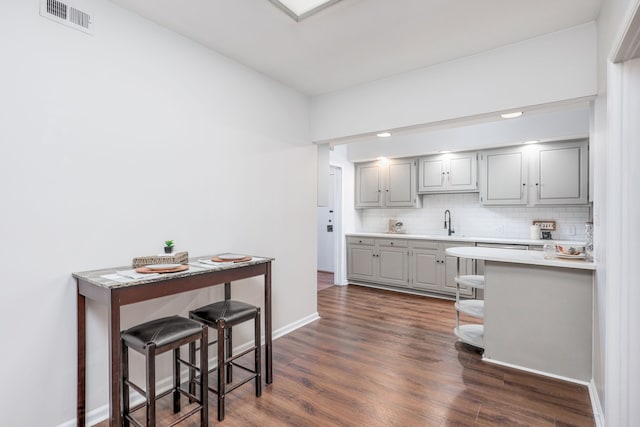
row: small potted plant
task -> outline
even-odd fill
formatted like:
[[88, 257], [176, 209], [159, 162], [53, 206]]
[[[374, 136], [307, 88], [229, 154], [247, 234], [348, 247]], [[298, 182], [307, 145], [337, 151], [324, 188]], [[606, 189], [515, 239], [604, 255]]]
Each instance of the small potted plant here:
[[166, 254], [170, 254], [173, 252], [174, 246], [174, 241], [172, 240], [168, 240], [164, 242], [165, 244], [164, 251]]

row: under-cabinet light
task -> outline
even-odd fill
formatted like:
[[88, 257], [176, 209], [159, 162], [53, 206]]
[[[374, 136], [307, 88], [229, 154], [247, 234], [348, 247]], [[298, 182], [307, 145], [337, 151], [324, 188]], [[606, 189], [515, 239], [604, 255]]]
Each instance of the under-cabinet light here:
[[390, 132], [381, 132], [377, 134], [377, 136], [382, 138], [389, 137], [392, 135]]

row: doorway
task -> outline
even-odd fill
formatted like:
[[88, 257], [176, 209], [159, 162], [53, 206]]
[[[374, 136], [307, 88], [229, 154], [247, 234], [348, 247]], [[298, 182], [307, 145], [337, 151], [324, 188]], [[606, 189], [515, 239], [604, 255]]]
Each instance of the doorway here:
[[341, 250], [339, 237], [342, 233], [341, 196], [342, 174], [341, 168], [334, 166], [330, 166], [328, 180], [328, 207], [317, 207], [317, 234], [318, 247], [317, 254], [318, 284], [318, 291], [337, 283], [336, 279], [339, 279], [341, 266]]

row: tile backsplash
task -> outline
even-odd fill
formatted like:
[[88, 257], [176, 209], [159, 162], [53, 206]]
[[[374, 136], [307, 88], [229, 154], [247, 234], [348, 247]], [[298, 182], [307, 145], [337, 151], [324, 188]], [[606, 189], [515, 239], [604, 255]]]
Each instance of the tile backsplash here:
[[383, 232], [387, 230], [389, 219], [393, 218], [403, 222], [406, 233], [419, 234], [446, 234], [444, 227], [444, 211], [449, 208], [452, 218], [452, 224], [456, 235], [476, 236], [481, 237], [529, 238], [530, 227], [533, 220], [556, 220], [556, 230], [551, 233], [554, 239], [573, 240], [585, 240], [585, 223], [590, 219], [590, 206], [536, 207], [482, 206], [477, 193], [463, 193], [461, 194], [437, 194], [423, 195], [423, 207], [419, 209], [404, 208], [390, 209], [358, 209], [360, 232]]

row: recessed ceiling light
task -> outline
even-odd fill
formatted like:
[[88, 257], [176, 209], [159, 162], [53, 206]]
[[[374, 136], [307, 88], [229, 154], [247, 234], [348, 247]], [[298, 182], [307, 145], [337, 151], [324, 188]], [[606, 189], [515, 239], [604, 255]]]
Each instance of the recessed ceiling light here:
[[519, 117], [522, 116], [523, 112], [521, 111], [516, 111], [518, 112], [514, 112], [501, 114], [501, 117], [506, 119]]
[[442, 150], [438, 152], [442, 154], [450, 153], [453, 151], [451, 150]]
[[381, 132], [377, 134], [377, 136], [382, 138], [389, 137], [392, 135], [390, 132]]
[[312, 15], [331, 5], [332, 5], [342, 0], [269, 0], [275, 5], [295, 20], [299, 21]]
[[529, 141], [524, 141], [523, 144], [534, 144], [540, 142], [539, 140], [527, 140]]

